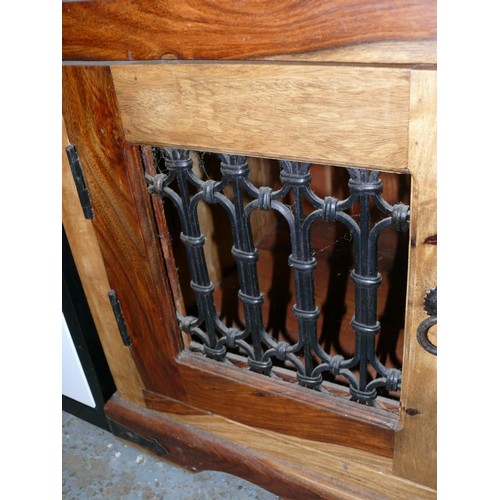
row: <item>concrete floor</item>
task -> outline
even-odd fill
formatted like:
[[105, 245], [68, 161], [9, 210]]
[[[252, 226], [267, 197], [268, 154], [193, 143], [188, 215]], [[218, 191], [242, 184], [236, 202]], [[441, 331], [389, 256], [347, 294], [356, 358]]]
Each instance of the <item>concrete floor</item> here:
[[210, 500], [214, 499], [231, 500], [280, 500], [277, 496], [245, 480], [220, 472], [206, 471], [195, 473], [190, 472], [151, 454], [132, 443], [117, 438], [110, 433], [99, 428], [64, 411], [62, 417], [62, 492], [64, 500], [85, 499], [135, 500], [139, 499], [158, 500], [162, 499], [175, 500]]

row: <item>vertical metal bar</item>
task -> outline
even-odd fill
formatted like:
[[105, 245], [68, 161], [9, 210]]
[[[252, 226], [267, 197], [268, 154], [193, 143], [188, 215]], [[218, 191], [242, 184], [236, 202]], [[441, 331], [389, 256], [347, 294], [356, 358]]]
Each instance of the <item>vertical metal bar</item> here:
[[370, 252], [370, 234], [371, 230], [370, 219], [370, 197], [381, 193], [382, 185], [377, 171], [358, 170], [350, 169], [351, 177], [349, 181], [349, 187], [353, 196], [358, 197], [360, 208], [360, 236], [359, 241], [355, 248], [355, 268], [351, 275], [355, 285], [355, 314], [351, 323], [355, 331], [356, 339], [356, 353], [359, 359], [359, 387], [350, 389], [354, 399], [360, 402], [370, 404], [376, 396], [376, 392], [366, 390], [369, 380], [368, 365], [375, 352], [375, 337], [380, 328], [377, 318], [377, 289], [381, 282], [381, 278], [377, 271], [377, 256], [376, 247]]
[[309, 236], [304, 226], [303, 197], [303, 192], [309, 188], [311, 177], [309, 170], [310, 164], [297, 162], [281, 161], [282, 169], [280, 176], [283, 185], [292, 187], [293, 193], [293, 227], [291, 226], [292, 253], [289, 258], [289, 264], [293, 271], [294, 275], [296, 303], [293, 308], [293, 313], [297, 319], [298, 323], [299, 336], [301, 341], [304, 359], [304, 373], [298, 372], [297, 377], [301, 384], [310, 387], [317, 387], [321, 382], [321, 376], [313, 377], [314, 364], [312, 349], [316, 342], [317, 320], [320, 309], [316, 307], [314, 289], [314, 277], [313, 273], [316, 266], [316, 260], [313, 256]]
[[[192, 177], [192, 161], [187, 150], [166, 148], [161, 150], [165, 156], [167, 169], [172, 172], [177, 182], [179, 194], [176, 200], [180, 218], [182, 230], [180, 237], [186, 248], [191, 276], [191, 287], [195, 294], [199, 315], [199, 322], [204, 322], [208, 337], [208, 345], [204, 346], [207, 356], [217, 359], [223, 359], [226, 351], [218, 348], [218, 340], [216, 324], [216, 312], [213, 297], [214, 286], [210, 279], [203, 249], [205, 238], [201, 232], [196, 210], [192, 210], [192, 201], [189, 191], [189, 182]], [[162, 186], [159, 191], [164, 191]]]
[[236, 260], [240, 285], [238, 296], [243, 305], [245, 322], [245, 332], [252, 337], [253, 357], [249, 358], [249, 364], [252, 370], [268, 373], [272, 367], [272, 361], [262, 362], [263, 352], [261, 342], [263, 337], [264, 327], [262, 312], [262, 305], [264, 297], [259, 288], [256, 262], [258, 258], [258, 252], [254, 245], [248, 217], [245, 217], [243, 198], [245, 181], [248, 177], [249, 169], [246, 158], [242, 156], [221, 154], [221, 171], [224, 177], [232, 188], [235, 224], [235, 230], [233, 236], [234, 244], [232, 248], [232, 254]]

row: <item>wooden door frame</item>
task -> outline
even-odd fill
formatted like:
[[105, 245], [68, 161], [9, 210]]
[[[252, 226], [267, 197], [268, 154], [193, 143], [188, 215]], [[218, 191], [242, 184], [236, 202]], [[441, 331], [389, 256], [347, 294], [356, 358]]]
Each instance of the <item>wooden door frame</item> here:
[[[278, 382], [265, 380], [266, 390], [255, 390], [254, 375], [226, 367], [182, 351], [171, 291], [156, 232], [151, 204], [142, 175], [138, 148], [127, 141], [121, 122], [120, 113], [110, 69], [104, 66], [66, 66], [64, 70], [63, 96], [65, 120], [71, 142], [77, 145], [94, 207], [95, 217], [93, 221], [111, 287], [118, 294], [132, 338], [132, 345], [128, 348], [144, 382], [146, 407], [167, 412], [178, 401], [202, 411], [211, 410], [223, 416], [239, 420], [249, 425], [263, 426], [266, 407], [287, 408], [282, 418], [273, 418], [267, 427], [275, 431], [281, 431], [289, 411], [298, 415], [313, 407], [317, 418], [312, 426], [297, 425], [293, 432], [298, 436], [317, 441], [325, 441], [324, 429], [334, 424], [343, 430], [325, 440], [392, 458], [394, 437], [403, 445], [396, 446], [396, 452], [406, 456], [405, 440], [409, 434], [405, 425], [395, 434], [394, 423], [372, 413], [360, 416], [359, 409], [349, 405], [319, 402], [308, 390], [289, 392]], [[422, 197], [420, 178], [425, 179], [427, 191], [432, 185], [428, 158], [423, 157], [433, 149], [425, 146], [424, 153], [414, 143], [410, 150], [409, 169], [413, 176], [412, 221], [418, 212], [418, 196]], [[423, 94], [419, 97], [409, 97], [417, 120], [422, 120], [422, 112], [418, 111], [424, 97], [427, 103], [424, 118], [431, 116], [432, 97], [428, 89], [434, 73], [427, 71], [409, 72], [411, 84]], [[433, 279], [426, 272], [424, 285], [417, 282], [422, 272], [415, 272], [418, 243], [417, 236], [411, 235], [409, 305], [422, 287], [428, 289]], [[221, 383], [227, 395], [228, 385], [238, 407], [261, 408], [262, 421], [255, 417], [258, 412], [249, 412], [247, 421], [239, 411], [235, 415], [223, 396], [220, 400], [212, 398], [207, 409], [207, 392]], [[403, 409], [416, 409], [421, 424], [425, 417], [432, 418], [431, 387], [430, 394], [414, 404], [412, 391], [403, 390]], [[405, 367], [421, 364], [433, 367], [428, 355], [410, 340], [405, 351]], [[407, 330], [411, 331], [423, 318], [421, 307], [415, 305], [408, 317]], [[425, 144], [426, 136], [432, 131], [428, 121], [424, 125], [409, 125], [409, 131], [421, 135], [419, 145]], [[414, 413], [405, 411], [402, 416], [412, 425]], [[428, 458], [432, 441], [426, 440], [423, 446]], [[416, 376], [412, 375], [407, 383], [409, 387], [414, 387]], [[423, 238], [422, 245], [428, 249], [426, 242], [434, 233]], [[410, 439], [414, 449], [421, 440]], [[412, 433], [421, 437], [421, 426]], [[411, 348], [416, 354], [411, 357], [408, 353]], [[427, 217], [432, 217], [432, 209], [427, 211]], [[414, 373], [423, 373], [420, 366]], [[429, 413], [420, 409], [430, 407]]]
[[[369, 492], [387, 493], [390, 488], [397, 495], [433, 498], [436, 485], [436, 358], [422, 350], [415, 338], [416, 328], [425, 317], [422, 302], [425, 292], [436, 285], [435, 68], [408, 68], [409, 95], [408, 100], [407, 171], [413, 176], [409, 271], [401, 417], [399, 430], [387, 432], [387, 425], [380, 418], [371, 423], [352, 414], [345, 416], [345, 408], [324, 408], [304, 392], [303, 398], [283, 396], [281, 386], [271, 387], [268, 398], [275, 404], [314, 406], [325, 426], [337, 424], [354, 430], [335, 444], [321, 443], [321, 436], [307, 431], [301, 436], [307, 440], [293, 442], [286, 460], [269, 442], [272, 438], [283, 445], [287, 438], [277, 433], [279, 426], [267, 431], [232, 421], [220, 400], [220, 416], [207, 414], [201, 393], [186, 391], [185, 380], [208, 377], [213, 371], [204, 360], [183, 353], [164, 261], [160, 250], [149, 196], [137, 173], [142, 168], [137, 148], [128, 138], [123, 126], [111, 68], [106, 65], [92, 66], [66, 65], [63, 71], [63, 112], [68, 138], [63, 139], [77, 145], [96, 214], [93, 222], [82, 220], [68, 179], [63, 192], [64, 224], [118, 391], [107, 407], [108, 418], [143, 436], [164, 444], [170, 451], [171, 458], [187, 466], [225, 470], [245, 477], [283, 495], [300, 492], [315, 497], [362, 498]], [[294, 61], [346, 61], [357, 63], [433, 63], [435, 29], [428, 17], [421, 16], [422, 28], [418, 36], [399, 36], [399, 47], [383, 40], [374, 40], [361, 50], [348, 43], [344, 46], [329, 39], [315, 49], [333, 49], [322, 54], [297, 54]], [[77, 38], [95, 24], [84, 22], [85, 30], [75, 30], [85, 8], [97, 12], [108, 7], [112, 16], [113, 2], [84, 2], [64, 5], [66, 59], [95, 60], [103, 58], [87, 37], [87, 45]], [[109, 288], [117, 291], [132, 340], [132, 346], [125, 346], [111, 318], [107, 295]], [[255, 395], [255, 388], [245, 374], [235, 375], [234, 371], [227, 375], [244, 395], [262, 402], [266, 399]], [[284, 51], [270, 44], [261, 55], [289, 59], [299, 48]], [[255, 55], [243, 44], [223, 57], [236, 59]], [[121, 59], [122, 47], [113, 52], [114, 43], [108, 40], [106, 59]], [[319, 449], [331, 467], [329, 473], [313, 460]], [[90, 244], [94, 261], [100, 263], [95, 269], [89, 265], [86, 244]], [[117, 41], [124, 17], [117, 16], [118, 26], [112, 35]], [[157, 36], [155, 50], [174, 50], [161, 45], [164, 38]], [[373, 435], [374, 429], [380, 432], [379, 438], [365, 442], [362, 436]], [[253, 445], [254, 436], [262, 436], [262, 442]], [[156, 52], [141, 57], [156, 59]], [[82, 243], [82, 227], [85, 231], [86, 245]], [[68, 171], [63, 155], [63, 171]], [[248, 468], [249, 457], [255, 462]], [[179, 436], [172, 441], [172, 432]], [[165, 363], [166, 357], [175, 363]]]
[[[349, 446], [388, 457], [392, 457], [397, 420], [392, 414], [336, 398], [323, 398], [312, 391], [199, 357], [183, 349], [172, 295], [169, 286], [169, 278], [159, 243], [150, 197], [147, 191], [138, 147], [127, 141], [126, 130], [120, 125], [123, 111], [113, 91], [112, 71], [105, 67], [88, 67], [66, 66], [63, 72], [63, 97], [65, 120], [71, 142], [77, 146], [94, 209], [93, 220], [111, 287], [117, 294], [128, 326], [131, 343], [129, 348], [147, 390], [157, 396], [146, 400], [146, 404], [154, 409], [165, 408], [165, 402], [158, 406], [157, 401], [163, 396], [252, 425], [289, 433], [300, 437]], [[168, 75], [170, 71], [164, 64], [157, 68]], [[273, 64], [266, 64], [273, 72], [280, 70]], [[191, 74], [196, 74], [196, 66], [191, 66]], [[144, 68], [132, 68], [140, 72]]]

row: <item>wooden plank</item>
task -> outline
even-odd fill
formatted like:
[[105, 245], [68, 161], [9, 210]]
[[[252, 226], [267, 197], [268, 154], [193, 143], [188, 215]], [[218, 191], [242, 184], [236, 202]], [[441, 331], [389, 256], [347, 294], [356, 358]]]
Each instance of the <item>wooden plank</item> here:
[[427, 499], [436, 498], [436, 491], [392, 475], [389, 470], [389, 460], [337, 446], [329, 447], [316, 443], [256, 429], [213, 415], [194, 415], [162, 414], [149, 409], [143, 409], [114, 397], [106, 406], [106, 416], [146, 438], [158, 440], [169, 452], [167, 458], [192, 470], [221, 470], [237, 475], [260, 485], [284, 498], [348, 498], [352, 499], [367, 498], [418, 498]]
[[436, 73], [432, 71], [414, 71], [411, 77], [411, 110], [409, 144], [409, 163], [412, 175], [411, 223], [410, 232], [410, 254], [404, 353], [402, 390], [401, 395], [401, 422], [402, 430], [396, 435], [394, 470], [398, 474], [431, 487], [436, 487], [437, 431], [437, 414], [436, 357], [426, 352], [416, 341], [417, 327], [427, 316], [423, 308], [424, 297], [428, 290], [436, 286], [437, 275], [436, 265], [437, 247], [436, 152]]
[[[275, 380], [226, 364], [217, 362], [185, 351], [178, 356], [179, 369], [185, 384], [187, 396], [186, 400], [191, 406], [209, 411], [242, 423], [308, 439], [348, 446], [386, 457], [392, 457], [393, 451], [395, 430], [398, 424], [398, 417], [390, 412], [361, 406], [348, 400], [326, 396], [288, 382]], [[154, 405], [155, 409], [164, 409]]]
[[301, 53], [374, 42], [397, 41], [407, 42], [436, 39], [436, 0], [338, 0], [334, 2], [321, 0], [274, 0], [271, 5], [267, 0], [248, 0], [244, 2], [191, 0], [178, 1], [158, 0], [99, 0], [92, 2], [80, 2], [62, 3], [63, 60], [144, 60], [173, 59], [241, 59], [272, 55]]
[[294, 64], [244, 63], [209, 64], [172, 63], [160, 65], [122, 65], [111, 67], [127, 141], [138, 143], [177, 146], [200, 150], [244, 154], [250, 156], [293, 159], [318, 163], [364, 167], [403, 172], [407, 170], [407, 152], [409, 93], [409, 71], [405, 69], [312, 65], [298, 67]]
[[[230, 436], [233, 443], [242, 445], [256, 451], [268, 454], [280, 460], [292, 463], [303, 469], [312, 471], [320, 474], [325, 478], [343, 478], [353, 486], [367, 489], [366, 498], [371, 498], [370, 494], [376, 497], [398, 500], [402, 498], [436, 498], [436, 492], [429, 488], [418, 486], [413, 482], [401, 478], [392, 474], [392, 460], [348, 447], [322, 443], [284, 435], [276, 432], [264, 431], [225, 419], [219, 416], [202, 416], [198, 415], [178, 418], [184, 423], [223, 438]], [[374, 489], [378, 494], [373, 494]]]
[[295, 54], [284, 54], [254, 58], [258, 60], [264, 60], [304, 62], [326, 62], [333, 63], [402, 65], [406, 64], [419, 65], [437, 65], [437, 45], [436, 40], [423, 40], [414, 42], [396, 41], [363, 43], [349, 46]]
[[138, 151], [126, 143], [121, 125], [109, 67], [63, 67], [63, 111], [69, 139], [78, 149], [95, 215], [93, 223], [111, 287], [116, 291], [121, 304], [132, 342], [131, 351], [146, 388], [174, 396], [181, 396], [183, 392], [182, 383], [178, 378], [175, 366], [168, 362], [182, 348], [171, 294], [167, 287], [166, 272], [161, 257], [157, 235]]
[[64, 123], [62, 129], [63, 134], [62, 141], [63, 145], [62, 158], [62, 215], [63, 223], [82, 285], [89, 305], [104, 352], [118, 392], [122, 398], [138, 404], [144, 404], [142, 393], [143, 383], [132, 358], [130, 351], [122, 342], [107, 294], [110, 288], [104, 264], [92, 223], [84, 217], [71, 171], [65, 149], [70, 144]]
[[[178, 420], [209, 432], [215, 433], [221, 437], [231, 435], [234, 439], [233, 429], [241, 436], [240, 442], [254, 448], [257, 443], [255, 437], [262, 437], [263, 441], [261, 445], [270, 439], [276, 443], [270, 446], [281, 448], [282, 443], [292, 444], [304, 450], [310, 450], [324, 455], [349, 457], [350, 460], [367, 465], [384, 473], [392, 473], [392, 460], [372, 453], [333, 444], [310, 440], [245, 425], [235, 421], [199, 409], [153, 392], [145, 390], [143, 392], [145, 401], [148, 408], [165, 413], [171, 418], [181, 417]], [[247, 438], [242, 438], [247, 431]], [[195, 416], [197, 418], [185, 418]], [[268, 448], [271, 443], [267, 443]]]

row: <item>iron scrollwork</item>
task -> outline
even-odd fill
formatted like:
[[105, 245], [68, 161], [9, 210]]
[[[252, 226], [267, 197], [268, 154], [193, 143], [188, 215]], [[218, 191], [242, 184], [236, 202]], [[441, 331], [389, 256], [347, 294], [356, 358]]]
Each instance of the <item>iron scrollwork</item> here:
[[[185, 317], [178, 314], [180, 328], [202, 344], [205, 355], [219, 361], [225, 361], [227, 348], [239, 348], [246, 356], [250, 370], [273, 377], [273, 359], [287, 362], [295, 368], [298, 384], [322, 391], [323, 373], [328, 372], [335, 377], [341, 376], [348, 381], [351, 399], [374, 407], [379, 388], [395, 391], [400, 389], [401, 373], [399, 369], [385, 367], [375, 354], [376, 336], [380, 329], [377, 313], [377, 291], [382, 279], [377, 269], [378, 239], [383, 229], [391, 227], [399, 231], [407, 231], [409, 226], [409, 206], [401, 203], [391, 205], [382, 198], [382, 184], [379, 171], [349, 168], [349, 197], [343, 201], [329, 195], [322, 200], [311, 189], [310, 164], [284, 160], [279, 161], [281, 186], [276, 190], [266, 186], [256, 187], [249, 179], [249, 166], [245, 156], [219, 154], [222, 180], [201, 180], [194, 174], [189, 152], [181, 149], [161, 148], [167, 171], [153, 176], [146, 174], [149, 193], [169, 198], [178, 211], [181, 225], [181, 238], [187, 253], [191, 276], [191, 288], [195, 293], [198, 315]], [[320, 311], [316, 304], [313, 274], [316, 264], [311, 242], [311, 227], [319, 219], [344, 224], [352, 236], [355, 252], [355, 264], [351, 274], [355, 287], [355, 313], [351, 323], [355, 336], [355, 354], [350, 359], [326, 353], [318, 342], [317, 322]], [[297, 320], [299, 335], [296, 343], [275, 340], [265, 329], [262, 310], [264, 295], [260, 290], [257, 269], [258, 252], [252, 238], [250, 215], [256, 210], [275, 211], [284, 218], [290, 228], [291, 252], [288, 263], [294, 275], [295, 297], [293, 313]], [[240, 286], [238, 296], [243, 306], [245, 328], [241, 330], [226, 326], [218, 317], [213, 297], [214, 285], [210, 280], [203, 250], [205, 239], [200, 230], [196, 207], [202, 202], [222, 205], [229, 218], [233, 240], [232, 254], [236, 262]], [[373, 225], [370, 220], [370, 206], [371, 202], [386, 216]], [[348, 212], [355, 203], [359, 203], [359, 223]], [[288, 206], [284, 200], [289, 193], [293, 194], [294, 205]], [[302, 205], [305, 200], [314, 208], [307, 214]], [[368, 365], [375, 369], [377, 378], [369, 377]], [[231, 188], [231, 199], [223, 193], [225, 188]], [[252, 200], [244, 204], [244, 192]], [[196, 194], [189, 195], [194, 186]]]

